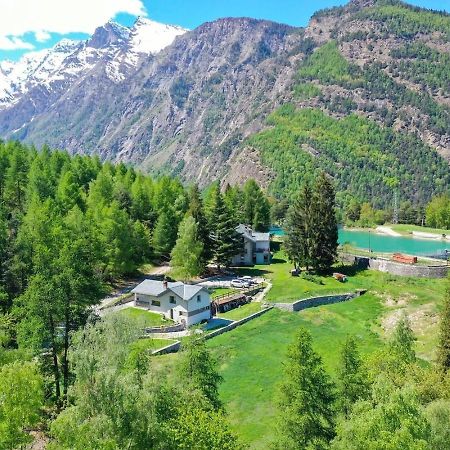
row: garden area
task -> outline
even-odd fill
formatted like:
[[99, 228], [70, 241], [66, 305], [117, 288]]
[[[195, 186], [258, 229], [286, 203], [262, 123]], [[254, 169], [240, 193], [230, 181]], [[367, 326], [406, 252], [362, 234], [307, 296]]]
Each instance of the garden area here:
[[139, 324], [144, 327], [155, 327], [167, 325], [174, 323], [160, 314], [133, 307], [129, 307], [119, 311], [113, 314], [120, 315], [129, 319], [139, 321]]

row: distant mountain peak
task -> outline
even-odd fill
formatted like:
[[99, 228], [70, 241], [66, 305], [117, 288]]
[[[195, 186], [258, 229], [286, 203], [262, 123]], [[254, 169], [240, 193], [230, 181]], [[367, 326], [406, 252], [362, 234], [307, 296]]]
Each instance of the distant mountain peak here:
[[181, 35], [189, 31], [179, 26], [160, 23], [144, 17], [139, 16], [130, 30], [130, 48], [132, 52], [141, 53], [155, 54], [171, 44], [177, 36]]
[[130, 32], [129, 28], [120, 25], [114, 22], [110, 21], [104, 25], [97, 28], [91, 38], [87, 42], [87, 46], [98, 49], [110, 46], [111, 45], [118, 44], [128, 39]]

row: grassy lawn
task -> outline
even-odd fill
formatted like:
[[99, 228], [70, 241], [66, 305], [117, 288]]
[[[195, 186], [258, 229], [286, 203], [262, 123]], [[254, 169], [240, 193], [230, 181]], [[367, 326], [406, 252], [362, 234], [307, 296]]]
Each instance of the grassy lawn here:
[[237, 290], [233, 288], [226, 288], [218, 287], [220, 288], [215, 288], [210, 291], [211, 293], [211, 298], [214, 299], [218, 297], [226, 294], [230, 294], [236, 292], [237, 292]]
[[251, 302], [241, 306], [225, 313], [219, 314], [218, 317], [233, 320], [239, 320], [244, 318], [261, 310], [261, 303], [257, 302]]
[[345, 267], [337, 266], [336, 271], [348, 274], [348, 281], [344, 283], [339, 282], [331, 276], [316, 276], [314, 281], [307, 280], [301, 276], [295, 278], [289, 273], [293, 266], [288, 260], [283, 251], [277, 251], [274, 256], [272, 265], [260, 265], [249, 268], [241, 268], [237, 269], [240, 275], [263, 276], [269, 279], [272, 283], [272, 287], [265, 299], [270, 302], [292, 302], [300, 299], [323, 294], [342, 293], [351, 292], [357, 289], [363, 289], [367, 288], [367, 275], [364, 271], [354, 273], [353, 267]]
[[[444, 294], [447, 281], [397, 277], [374, 271], [363, 271], [355, 275], [356, 280], [370, 290], [365, 295], [347, 302], [314, 308], [297, 313], [289, 313], [275, 309], [232, 331], [211, 339], [207, 344], [219, 362], [220, 372], [224, 379], [220, 389], [220, 394], [228, 412], [231, 423], [243, 442], [248, 443], [252, 449], [267, 449], [273, 437], [276, 414], [276, 392], [283, 375], [282, 367], [288, 345], [293, 341], [300, 326], [306, 327], [312, 334], [315, 348], [322, 357], [329, 373], [334, 377], [340, 347], [347, 335], [351, 334], [357, 337], [361, 351], [366, 355], [376, 350], [390, 334], [403, 313], [407, 314], [417, 338], [416, 351], [421, 358], [428, 360], [434, 359], [438, 333], [438, 313]], [[156, 364], [167, 373], [179, 357], [175, 354], [156, 357]], [[288, 291], [289, 286], [278, 287], [278, 292]], [[288, 277], [289, 283], [298, 283], [297, 279]]]
[[421, 232], [439, 234], [439, 235], [443, 234], [450, 235], [450, 230], [432, 228], [428, 227], [423, 227], [414, 225], [402, 224], [394, 224], [392, 225], [387, 225], [391, 228], [395, 231], [396, 231], [402, 234], [407, 235], [411, 234], [413, 231], [417, 231]]
[[141, 321], [142, 326], [146, 327], [166, 325], [173, 322], [167, 319], [166, 319], [160, 314], [133, 307], [129, 307], [114, 313], [132, 319]]

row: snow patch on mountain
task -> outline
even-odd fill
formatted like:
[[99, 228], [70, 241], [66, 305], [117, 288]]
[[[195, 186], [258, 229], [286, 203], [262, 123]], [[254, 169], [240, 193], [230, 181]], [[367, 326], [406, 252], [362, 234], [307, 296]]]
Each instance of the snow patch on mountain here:
[[129, 72], [135, 70], [141, 58], [146, 55], [156, 54], [173, 42], [177, 36], [184, 34], [187, 30], [177, 26], [167, 25], [143, 18], [138, 18], [131, 28], [126, 27], [111, 21], [102, 26], [97, 28], [92, 37], [85, 41], [62, 40], [52, 48], [25, 54], [18, 62], [0, 61], [0, 109], [8, 108], [35, 86], [41, 85], [51, 92], [53, 88], [61, 89], [66, 88], [80, 77], [87, 75], [97, 64], [101, 63], [107, 77], [115, 83], [123, 81]]
[[176, 26], [163, 24], [144, 18], [139, 18], [131, 29], [130, 40], [130, 51], [137, 53], [156, 54], [167, 46], [171, 45], [176, 37], [183, 34], [189, 30]]

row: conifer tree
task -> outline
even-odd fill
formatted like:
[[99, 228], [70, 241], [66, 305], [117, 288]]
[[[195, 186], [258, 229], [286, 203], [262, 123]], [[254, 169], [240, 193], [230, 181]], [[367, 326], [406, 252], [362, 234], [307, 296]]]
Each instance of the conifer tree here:
[[171, 264], [176, 275], [180, 277], [184, 280], [188, 280], [193, 277], [200, 275], [204, 269], [204, 267], [201, 256], [202, 254], [203, 246], [202, 242], [198, 240], [198, 232], [197, 225], [194, 219], [191, 215], [187, 215], [181, 223], [179, 228], [177, 241], [171, 253]]
[[244, 203], [244, 194], [242, 190], [237, 186], [231, 186], [227, 184], [224, 191], [224, 200], [228, 210], [232, 213], [236, 223], [246, 223]]
[[312, 191], [308, 181], [303, 187], [294, 203], [291, 207], [288, 213], [286, 228], [286, 234], [285, 245], [286, 251], [290, 259], [294, 263], [296, 270], [305, 267], [307, 271], [312, 263], [312, 241], [313, 237], [311, 227]]
[[210, 354], [205, 344], [205, 340], [196, 336], [192, 336], [184, 342], [182, 349], [182, 356], [178, 368], [180, 375], [191, 388], [197, 390], [203, 394], [214, 410], [219, 410], [222, 406], [219, 396], [218, 388], [222, 378], [217, 369], [217, 362]]
[[329, 269], [332, 265], [337, 257], [338, 237], [338, 230], [335, 209], [335, 194], [333, 186], [326, 174], [323, 171], [319, 176], [315, 184], [311, 212], [311, 229], [313, 237], [312, 242], [312, 262], [313, 268], [317, 271], [323, 271]]
[[57, 186], [56, 193], [56, 199], [60, 209], [62, 212], [66, 213], [72, 209], [76, 205], [81, 208], [84, 208], [84, 203], [81, 194], [80, 189], [71, 170], [67, 170], [61, 177]]
[[356, 342], [354, 337], [349, 336], [346, 340], [341, 350], [338, 371], [338, 396], [340, 409], [347, 418], [354, 404], [357, 400], [368, 398], [370, 391], [368, 381], [368, 375], [364, 367], [358, 351]]
[[151, 201], [151, 195], [149, 187], [146, 182], [146, 181], [142, 175], [138, 174], [131, 187], [131, 207], [130, 214], [133, 220], [138, 220], [145, 224], [149, 229], [152, 225], [154, 220], [154, 213]]
[[416, 360], [416, 356], [414, 346], [415, 338], [408, 319], [405, 314], [398, 322], [395, 328], [393, 335], [389, 344], [389, 347], [392, 353], [395, 354], [399, 363], [410, 364]]
[[444, 305], [440, 317], [440, 333], [439, 337], [438, 358], [438, 363], [443, 372], [447, 373], [450, 372], [450, 285], [447, 289], [446, 294], [444, 301]]
[[261, 189], [254, 179], [250, 179], [245, 184], [243, 190], [244, 206], [244, 217], [245, 223], [251, 226], [254, 230], [263, 232], [267, 230], [270, 225], [270, 206], [268, 201]]
[[210, 220], [210, 227], [212, 231], [213, 251], [214, 260], [220, 270], [220, 266], [229, 266], [230, 263], [233, 256], [240, 252], [242, 244], [242, 238], [236, 230], [237, 225], [233, 219], [232, 215], [226, 206], [219, 187], [217, 186], [214, 197], [214, 204]]
[[284, 381], [282, 382], [279, 399], [280, 419], [278, 425], [277, 448], [289, 450], [325, 449], [334, 436], [335, 422], [334, 403], [335, 399], [333, 385], [323, 366], [320, 356], [316, 354], [312, 347], [312, 339], [310, 333], [304, 329], [300, 329], [295, 341], [288, 349], [288, 359], [285, 365]]
[[178, 227], [175, 215], [171, 207], [161, 213], [160, 214], [154, 227], [153, 238], [153, 245], [155, 252], [159, 257], [168, 258], [175, 244], [177, 235], [177, 229]]
[[202, 199], [197, 185], [193, 185], [189, 192], [189, 208], [188, 212], [195, 220], [197, 228], [197, 238], [203, 245], [201, 256], [202, 264], [207, 264], [213, 256], [212, 251], [212, 244], [211, 235], [205, 213]]

